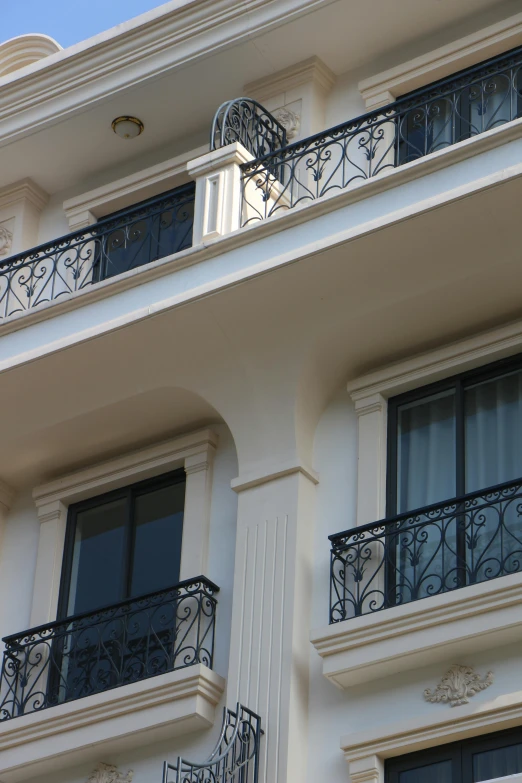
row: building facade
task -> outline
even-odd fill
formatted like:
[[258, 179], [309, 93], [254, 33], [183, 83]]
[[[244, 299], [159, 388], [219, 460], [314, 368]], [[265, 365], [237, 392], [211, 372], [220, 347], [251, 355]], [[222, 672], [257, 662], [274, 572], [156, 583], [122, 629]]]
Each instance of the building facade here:
[[519, 204], [522, 193], [522, 14], [518, 0], [466, 0], [423, 3], [406, 0], [174, 0], [69, 50], [40, 34], [0, 43], [0, 630], [3, 640], [0, 686], [0, 781], [52, 783], [316, 783], [473, 783], [522, 779], [522, 320]]

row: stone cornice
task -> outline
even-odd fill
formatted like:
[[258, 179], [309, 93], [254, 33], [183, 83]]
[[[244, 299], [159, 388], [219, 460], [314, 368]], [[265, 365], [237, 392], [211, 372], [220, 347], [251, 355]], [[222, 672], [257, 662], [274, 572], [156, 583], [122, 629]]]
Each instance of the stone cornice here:
[[0, 120], [2, 124], [0, 143], [11, 140], [96, 103], [127, 88], [150, 80], [218, 50], [230, 47], [251, 38], [254, 31], [265, 31], [285, 23], [333, 0], [192, 0], [181, 5], [173, 2], [116, 28], [19, 70], [0, 79]]
[[261, 102], [272, 97], [310, 82], [314, 83], [327, 93], [331, 90], [336, 80], [336, 76], [319, 57], [314, 56], [291, 66], [268, 77], [257, 80], [245, 85], [245, 94], [254, 97]]
[[10, 205], [18, 201], [27, 200], [40, 211], [42, 210], [49, 200], [49, 195], [33, 181], [29, 177], [0, 188], [0, 208]]

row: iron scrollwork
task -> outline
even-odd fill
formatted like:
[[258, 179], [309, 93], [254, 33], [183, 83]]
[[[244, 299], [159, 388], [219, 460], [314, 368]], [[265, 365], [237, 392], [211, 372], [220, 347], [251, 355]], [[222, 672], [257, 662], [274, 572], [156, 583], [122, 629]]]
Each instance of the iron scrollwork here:
[[379, 522], [350, 530], [331, 536], [330, 624], [518, 572], [522, 570], [522, 480], [504, 484], [410, 512]]
[[165, 761], [163, 771], [163, 783], [257, 783], [259, 775], [259, 752], [262, 733], [260, 716], [238, 703], [235, 711], [225, 708], [220, 736], [214, 749], [206, 761], [199, 763], [188, 761], [179, 756], [174, 766]]
[[203, 576], [180, 583], [174, 587], [92, 612], [86, 613], [48, 624], [3, 639], [5, 647], [0, 683], [0, 721], [5, 720], [181, 668], [201, 663], [211, 668], [213, 664], [217, 586]]
[[219, 149], [235, 142], [239, 142], [257, 159], [286, 146], [287, 136], [285, 127], [267, 110], [255, 100], [245, 97], [241, 97], [222, 104], [217, 111], [213, 121], [211, 133], [210, 146], [211, 150]]
[[506, 54], [492, 59], [401, 98], [391, 104], [293, 144], [279, 148], [243, 165], [242, 225], [268, 218], [279, 211], [289, 209], [355, 185], [390, 170], [490, 130], [522, 116], [522, 46]]
[[58, 299], [108, 278], [124, 273], [192, 246], [195, 190], [193, 182], [122, 211], [86, 228], [14, 256], [0, 264], [0, 319]]

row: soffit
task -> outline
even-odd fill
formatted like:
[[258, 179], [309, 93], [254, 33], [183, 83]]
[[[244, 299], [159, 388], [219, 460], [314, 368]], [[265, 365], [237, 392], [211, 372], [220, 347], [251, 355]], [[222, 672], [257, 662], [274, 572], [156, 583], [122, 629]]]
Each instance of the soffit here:
[[[130, 164], [161, 149], [168, 149], [167, 158], [206, 140], [214, 112], [222, 101], [243, 93], [243, 84], [262, 78], [316, 54], [337, 74], [366, 65], [374, 72], [372, 62], [395, 50], [402, 50], [425, 36], [443, 35], [452, 40], [452, 26], [470, 17], [478, 25], [481, 12], [505, 5], [498, 0], [443, 0], [419, 10], [418, 0], [368, 0], [354, 11], [354, 0], [280, 0], [239, 2], [235, 0], [203, 0], [185, 5], [193, 13], [199, 12], [200, 28], [173, 31], [177, 3], [171, 3], [142, 18], [123, 26], [123, 31], [115, 36], [112, 31], [45, 59], [47, 64], [36, 63], [0, 81], [0, 145], [10, 144], [10, 154], [3, 157], [0, 173], [0, 186], [28, 175], [51, 194], [121, 165]], [[123, 142], [110, 131], [111, 120], [119, 114], [134, 114], [145, 122], [145, 134], [130, 143]], [[224, 22], [208, 28], [203, 24], [205, 8], [209, 17]]]

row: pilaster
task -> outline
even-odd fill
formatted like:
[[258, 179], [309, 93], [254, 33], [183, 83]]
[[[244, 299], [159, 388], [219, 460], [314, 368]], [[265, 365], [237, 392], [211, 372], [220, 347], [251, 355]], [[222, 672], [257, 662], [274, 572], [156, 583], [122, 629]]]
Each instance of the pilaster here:
[[67, 508], [59, 499], [51, 502], [37, 505], [37, 512], [40, 523], [40, 528], [38, 548], [30, 623], [31, 627], [41, 625], [56, 619], [66, 527], [67, 515]]
[[201, 451], [186, 457], [184, 461], [184, 466], [186, 477], [186, 484], [183, 543], [180, 571], [180, 580], [188, 579], [207, 574], [209, 535], [210, 537], [210, 507], [215, 449], [214, 445], [209, 441]]
[[310, 472], [296, 467], [293, 472], [268, 476], [264, 482], [237, 481], [238, 511], [231, 648], [228, 681], [228, 699], [233, 704], [237, 699], [261, 715], [265, 731], [262, 749], [261, 780], [273, 783], [302, 783], [307, 773], [306, 740], [308, 727], [309, 625], [313, 547], [313, 532], [316, 480]]
[[357, 492], [357, 525], [362, 525], [380, 520], [385, 516], [386, 504], [386, 456], [387, 434], [387, 401], [381, 394], [376, 393], [361, 397], [353, 396], [358, 420], [358, 463]]

